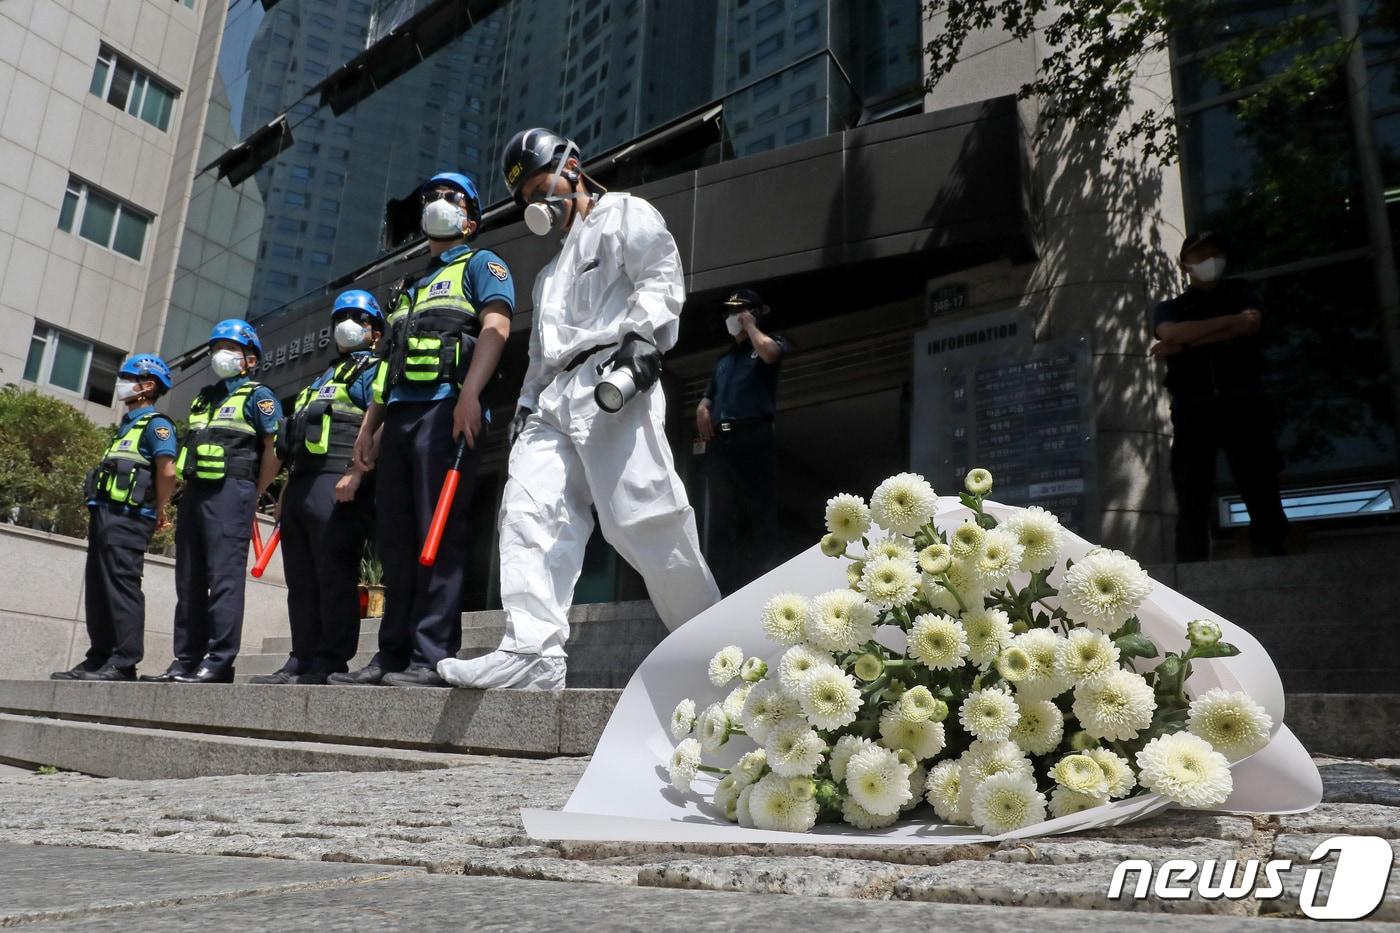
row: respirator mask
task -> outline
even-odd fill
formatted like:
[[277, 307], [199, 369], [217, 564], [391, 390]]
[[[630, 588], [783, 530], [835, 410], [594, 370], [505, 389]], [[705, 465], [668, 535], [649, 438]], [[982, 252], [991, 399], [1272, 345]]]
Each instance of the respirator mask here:
[[563, 222], [565, 215], [565, 202], [590, 195], [570, 190], [568, 194], [557, 194], [557, 183], [562, 177], [571, 187], [578, 182], [579, 172], [572, 170], [566, 171], [564, 167], [570, 157], [578, 157], [578, 148], [571, 143], [559, 156], [557, 164], [544, 189], [548, 194], [540, 195], [527, 204], [524, 211], [524, 222], [531, 233], [538, 236], [546, 236]]
[[447, 199], [452, 195], [440, 194], [435, 199], [428, 202], [423, 206], [420, 225], [423, 233], [431, 239], [444, 240], [458, 239], [464, 235], [463, 226], [469, 219], [467, 212], [460, 206]]
[[222, 379], [228, 379], [240, 375], [244, 370], [245, 363], [244, 354], [239, 351], [224, 349], [213, 352], [211, 356], [211, 367], [215, 375]]
[[1187, 266], [1188, 271], [1201, 283], [1212, 283], [1219, 279], [1223, 274], [1227, 261], [1222, 257], [1216, 256], [1191, 265]]
[[139, 383], [128, 381], [119, 381], [116, 386], [115, 392], [116, 398], [120, 401], [125, 402], [138, 397], [141, 393]]
[[370, 340], [370, 328], [352, 319], [345, 319], [336, 323], [334, 329], [334, 338], [338, 347], [346, 351], [359, 349], [367, 345]]

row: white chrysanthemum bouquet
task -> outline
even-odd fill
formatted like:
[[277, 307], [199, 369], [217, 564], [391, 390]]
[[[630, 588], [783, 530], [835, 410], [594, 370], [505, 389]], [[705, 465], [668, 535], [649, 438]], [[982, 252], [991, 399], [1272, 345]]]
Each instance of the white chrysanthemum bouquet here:
[[[669, 764], [671, 783], [686, 792], [701, 769], [722, 775], [713, 793], [714, 808], [742, 826], [801, 832], [821, 821], [842, 820], [860, 829], [885, 828], [926, 800], [940, 820], [1001, 834], [1149, 790], [1190, 808], [1221, 805], [1233, 790], [1229, 765], [1267, 745], [1273, 723], [1263, 708], [1244, 694], [1214, 689], [1188, 700], [1186, 686], [1194, 659], [1238, 655], [1213, 621], [1191, 622], [1187, 648], [1140, 674], [1134, 660], [1158, 658], [1158, 647], [1142, 633], [1136, 614], [1152, 583], [1137, 561], [1120, 552], [1097, 548], [1077, 562], [1066, 560], [1056, 588], [1048, 580], [1059, 566], [1064, 534], [1055, 515], [1033, 506], [1000, 524], [982, 508], [993, 478], [985, 469], [973, 469], [960, 498], [975, 516], [947, 534], [935, 527], [936, 494], [921, 476], [904, 472], [881, 483], [869, 501], [844, 493], [828, 500], [823, 554], [848, 560], [849, 588], [816, 595], [777, 594], [763, 608], [763, 630], [783, 651], [771, 663], [729, 645], [709, 661], [709, 681], [730, 693], [701, 711], [687, 698], [675, 708], [670, 731], [680, 741]], [[702, 764], [702, 756], [743, 736], [757, 745], [728, 769]]]

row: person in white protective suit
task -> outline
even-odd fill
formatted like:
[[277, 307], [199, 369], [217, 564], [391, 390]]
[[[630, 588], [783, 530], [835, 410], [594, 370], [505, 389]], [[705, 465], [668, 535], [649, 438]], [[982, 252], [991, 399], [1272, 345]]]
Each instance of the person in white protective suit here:
[[606, 192], [582, 172], [575, 143], [547, 130], [534, 128], [515, 135], [503, 152], [505, 178], [533, 234], [564, 230], [560, 253], [542, 270], [535, 284], [528, 367], [512, 429], [512, 447], [500, 516], [501, 599], [508, 621], [500, 648], [478, 659], [439, 661], [438, 674], [452, 685], [473, 688], [563, 689], [565, 679], [568, 612], [593, 526], [592, 505], [605, 538], [643, 577], [659, 616], [671, 631], [720, 600], [720, 593], [700, 550], [693, 510], [675, 469], [664, 429], [665, 397], [659, 384], [660, 358], [676, 341], [685, 291], [679, 253], [661, 215], [641, 197]]

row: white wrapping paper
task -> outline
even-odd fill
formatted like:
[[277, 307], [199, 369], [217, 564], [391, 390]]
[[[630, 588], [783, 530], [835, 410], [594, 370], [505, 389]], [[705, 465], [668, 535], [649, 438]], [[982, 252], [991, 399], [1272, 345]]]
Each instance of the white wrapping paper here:
[[[707, 679], [706, 662], [723, 646], [736, 644], [774, 666], [783, 649], [766, 638], [760, 622], [761, 607], [777, 592], [792, 591], [811, 596], [846, 585], [846, 561], [826, 557], [814, 546], [696, 617], [665, 639], [643, 662], [624, 691], [582, 779], [562, 811], [523, 809], [524, 827], [533, 838], [712, 843], [944, 844], [978, 842], [1072, 832], [1137, 821], [1174, 805], [1155, 794], [1144, 794], [998, 836], [988, 836], [971, 828], [939, 823], [926, 806], [914, 812], [927, 818], [909, 818], [883, 830], [863, 831], [842, 823], [820, 824], [806, 835], [744, 828], [724, 820], [709, 802], [716, 778], [701, 772], [691, 793], [681, 794], [669, 785], [666, 767], [675, 743], [668, 732], [672, 712], [679, 699], [691, 697], [700, 709], [723, 698], [728, 688], [714, 688]], [[1308, 811], [1322, 799], [1321, 778], [1310, 756], [1284, 724], [1284, 695], [1277, 669], [1251, 634], [1156, 581], [1138, 615], [1143, 629], [1163, 653], [1187, 649], [1186, 623], [1201, 618], [1218, 621], [1225, 640], [1241, 649], [1235, 658], [1195, 660], [1187, 691], [1194, 696], [1214, 687], [1245, 692], [1264, 707], [1274, 722], [1271, 741], [1263, 750], [1232, 766], [1234, 789], [1221, 812], [1282, 814]], [[936, 525], [948, 531], [972, 514], [953, 497], [940, 497]], [[754, 743], [738, 735], [716, 755], [707, 753], [706, 762], [728, 766]], [[1062, 556], [1079, 560], [1093, 545], [1069, 533]], [[984, 507], [1001, 521], [1017, 510], [989, 502]], [[1140, 659], [1141, 671], [1155, 665], [1159, 659]]]

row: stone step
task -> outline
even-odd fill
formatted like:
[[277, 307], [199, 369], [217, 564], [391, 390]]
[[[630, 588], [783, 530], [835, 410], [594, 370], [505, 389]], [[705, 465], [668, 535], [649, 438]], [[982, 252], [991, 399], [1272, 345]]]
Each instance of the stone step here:
[[[474, 651], [469, 656], [475, 656], [477, 647], [487, 650], [495, 648], [499, 644], [504, 631], [504, 626], [498, 628], [470, 630], [463, 629], [462, 651]], [[284, 656], [290, 652], [292, 647], [292, 640], [290, 636], [277, 636], [263, 639], [261, 654]], [[357, 652], [372, 656], [378, 647], [378, 626], [373, 631], [367, 632], [362, 628], [357, 644]]]
[[120, 725], [0, 713], [0, 748], [6, 758], [38, 766], [46, 765], [101, 776], [136, 780], [203, 777], [211, 775], [425, 770], [455, 767], [471, 761], [460, 754], [315, 742], [276, 740]]

